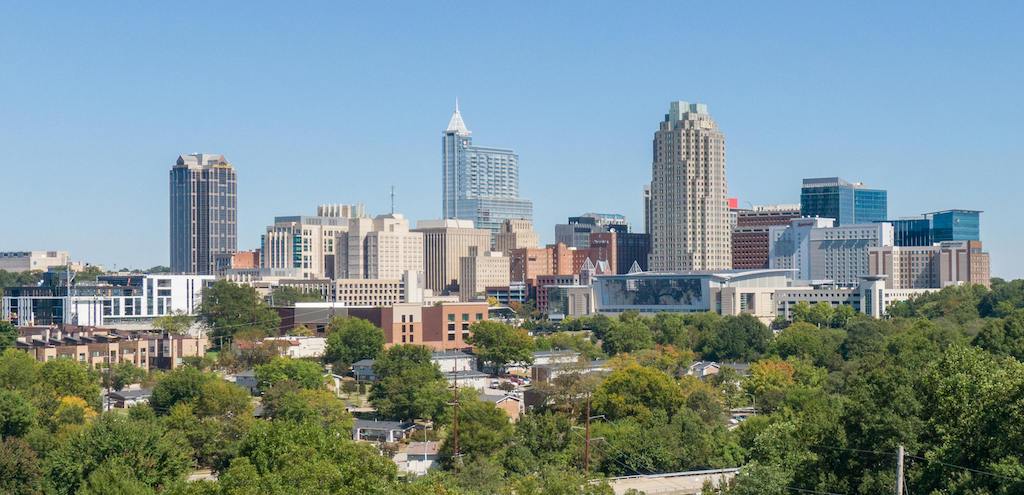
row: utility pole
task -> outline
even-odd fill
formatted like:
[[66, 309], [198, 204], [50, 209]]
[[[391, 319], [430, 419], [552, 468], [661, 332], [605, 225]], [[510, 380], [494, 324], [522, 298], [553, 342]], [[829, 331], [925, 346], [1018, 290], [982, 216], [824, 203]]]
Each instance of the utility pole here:
[[896, 490], [896, 495], [904, 495], [904, 446], [900, 444], [898, 448], [897, 459]]
[[591, 397], [588, 395], [586, 403], [585, 438], [583, 466], [584, 464], [584, 479], [588, 479], [589, 473], [590, 447], [590, 440], [591, 442], [590, 433], [591, 411]]

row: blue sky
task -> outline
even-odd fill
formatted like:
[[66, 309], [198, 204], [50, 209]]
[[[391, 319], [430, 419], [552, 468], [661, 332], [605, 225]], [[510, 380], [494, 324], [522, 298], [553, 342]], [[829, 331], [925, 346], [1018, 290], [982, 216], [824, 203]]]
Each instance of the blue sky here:
[[457, 96], [477, 144], [515, 148], [520, 153], [522, 194], [535, 202], [537, 230], [550, 241], [555, 223], [585, 211], [621, 212], [642, 229], [642, 185], [649, 180], [651, 138], [671, 99], [705, 102], [727, 136], [729, 188], [744, 203], [797, 203], [801, 177], [838, 175], [889, 190], [891, 217], [949, 208], [982, 209], [983, 240], [992, 255], [994, 276], [1024, 277], [1020, 207], [1024, 102], [1022, 3], [969, 2], [410, 2], [2, 2], [0, 8], [0, 182], [3, 186], [1, 250], [69, 249], [74, 258], [115, 266], [145, 267], [168, 263], [167, 172], [179, 152], [223, 152], [239, 169], [239, 248], [257, 247], [260, 233], [275, 215], [312, 213], [321, 202], [364, 202], [373, 213], [387, 211], [389, 186], [396, 186], [398, 210], [416, 220], [440, 215], [440, 137]]

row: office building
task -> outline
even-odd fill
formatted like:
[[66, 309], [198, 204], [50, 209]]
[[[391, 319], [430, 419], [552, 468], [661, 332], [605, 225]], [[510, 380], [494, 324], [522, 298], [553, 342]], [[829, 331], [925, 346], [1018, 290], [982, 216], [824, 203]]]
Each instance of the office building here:
[[66, 278], [60, 272], [49, 272], [39, 286], [11, 287], [4, 290], [2, 306], [3, 318], [19, 326], [64, 325], [99, 326], [120, 329], [149, 328], [155, 318], [180, 313], [194, 316], [202, 300], [202, 290], [214, 281], [213, 275], [178, 275], [162, 274], [102, 275], [94, 282], [75, 283], [68, 288]]
[[540, 244], [539, 236], [533, 228], [533, 224], [530, 220], [522, 219], [508, 219], [502, 223], [499, 233], [494, 236], [494, 250], [499, 251], [508, 255], [513, 249], [532, 248], [537, 248]]
[[442, 163], [443, 167], [442, 186], [443, 199], [442, 212], [443, 219], [459, 219], [472, 221], [477, 228], [485, 229], [494, 234], [498, 233], [503, 222], [510, 219], [521, 219], [532, 220], [532, 202], [519, 198], [519, 171], [518, 156], [514, 151], [507, 149], [473, 146], [471, 133], [466, 126], [456, 102], [456, 108], [442, 137]]
[[368, 219], [361, 205], [319, 205], [316, 216], [299, 215], [275, 217], [273, 225], [268, 226], [261, 239], [262, 267], [272, 269], [294, 268], [299, 270], [303, 278], [313, 279], [322, 278], [336, 278], [337, 255], [347, 252], [347, 246], [340, 246], [339, 241], [349, 230], [349, 222], [359, 218]]
[[14, 251], [12, 252], [0, 252], [0, 270], [11, 272], [47, 271], [51, 268], [69, 265], [69, 256], [67, 251]]
[[170, 172], [170, 269], [176, 273], [201, 274], [216, 274], [216, 255], [234, 253], [237, 249], [237, 180], [235, 170], [222, 154], [196, 154], [180, 155]]
[[363, 279], [399, 279], [407, 272], [424, 272], [424, 242], [422, 233], [410, 231], [408, 221], [401, 214], [393, 213], [370, 218], [348, 218], [348, 231], [337, 233], [335, 242], [336, 250], [334, 274], [336, 278]]
[[477, 247], [472, 247], [468, 256], [460, 257], [460, 269], [459, 290], [460, 300], [467, 301], [486, 299], [486, 291], [488, 287], [501, 286], [508, 286], [510, 282], [510, 258], [499, 252], [479, 252]]
[[586, 213], [579, 216], [569, 217], [567, 224], [555, 224], [555, 242], [564, 244], [570, 247], [585, 249], [590, 247], [590, 234], [613, 232], [628, 233], [629, 225], [624, 216], [619, 214], [597, 213]]
[[980, 241], [980, 217], [981, 211], [976, 210], [954, 209], [928, 213], [915, 217], [898, 219], [891, 221], [894, 227], [895, 246], [928, 246], [936, 243], [948, 241]]
[[791, 220], [790, 226], [769, 226], [770, 245], [769, 250], [769, 265], [771, 269], [793, 269], [797, 280], [806, 281], [829, 281], [841, 287], [855, 287], [860, 283], [860, 279], [870, 273], [868, 249], [874, 247], [893, 246], [893, 229], [890, 223], [850, 225], [833, 227], [834, 218], [800, 218]]
[[885, 277], [865, 276], [856, 285], [849, 287], [840, 287], [830, 284], [812, 284], [779, 289], [775, 291], [773, 298], [777, 306], [776, 315], [790, 322], [793, 317], [793, 309], [797, 304], [804, 303], [812, 306], [824, 302], [835, 308], [844, 305], [852, 307], [855, 311], [873, 318], [881, 318], [886, 315], [891, 304], [934, 291], [935, 289], [896, 289], [887, 287]]
[[670, 104], [670, 108], [654, 137], [651, 190], [652, 227], [650, 269], [658, 271], [691, 270], [718, 270], [731, 268], [731, 232], [727, 199], [725, 137], [709, 114], [706, 105], [677, 101]]
[[885, 277], [887, 287], [893, 289], [937, 289], [953, 285], [976, 284], [990, 286], [989, 259], [988, 253], [984, 252], [980, 241], [947, 241], [927, 246], [888, 246], [869, 249], [869, 268], [871, 276]]
[[735, 209], [736, 221], [732, 235], [732, 263], [734, 269], [763, 269], [769, 267], [769, 227], [774, 226], [787, 226], [793, 218], [800, 218], [800, 205], [758, 205], [748, 209]]
[[837, 177], [813, 178], [804, 179], [801, 191], [801, 216], [806, 217], [834, 218], [836, 226], [871, 223], [884, 221], [888, 218], [887, 211], [887, 190], [869, 189], [862, 183], [851, 183]]
[[388, 306], [403, 303], [413, 303], [422, 304], [426, 294], [422, 286], [422, 280], [417, 272], [407, 271], [399, 278], [387, 279], [283, 279], [278, 281], [275, 286], [294, 288], [305, 294], [312, 294], [336, 307]]
[[470, 254], [472, 248], [482, 253], [491, 249], [491, 234], [488, 230], [474, 228], [474, 223], [470, 220], [461, 220], [448, 219], [438, 220], [418, 221], [415, 231], [423, 236], [425, 287], [439, 294], [446, 293], [457, 293], [460, 282], [461, 258]]

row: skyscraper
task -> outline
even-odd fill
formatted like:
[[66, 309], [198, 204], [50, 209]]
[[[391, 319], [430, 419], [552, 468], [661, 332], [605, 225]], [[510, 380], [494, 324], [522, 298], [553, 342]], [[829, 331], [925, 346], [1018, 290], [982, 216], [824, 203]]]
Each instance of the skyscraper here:
[[836, 226], [879, 222], [887, 220], [887, 191], [879, 189], [868, 189], [862, 182], [852, 183], [837, 177], [803, 179], [801, 194], [801, 213], [803, 217], [834, 218]]
[[215, 274], [214, 262], [217, 255], [234, 253], [237, 249], [237, 183], [235, 170], [223, 155], [200, 153], [179, 156], [170, 173], [170, 263], [172, 271], [178, 273]]
[[519, 198], [518, 156], [513, 150], [473, 146], [471, 134], [464, 122], [456, 101], [456, 108], [444, 133], [442, 142], [443, 182], [443, 196], [442, 215], [444, 219], [472, 220], [476, 228], [486, 229], [494, 233], [499, 232], [501, 224], [507, 219], [521, 219], [532, 220], [532, 202]]
[[652, 250], [649, 260], [650, 269], [656, 271], [687, 270], [718, 270], [731, 268], [731, 237], [725, 168], [725, 137], [709, 114], [706, 105], [678, 101], [671, 102], [669, 110], [654, 136], [651, 193]]

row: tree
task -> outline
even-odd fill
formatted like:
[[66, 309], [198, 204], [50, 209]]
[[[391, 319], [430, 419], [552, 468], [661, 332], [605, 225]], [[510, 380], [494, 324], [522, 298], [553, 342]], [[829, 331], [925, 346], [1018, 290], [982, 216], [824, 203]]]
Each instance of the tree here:
[[828, 326], [831, 324], [835, 310], [829, 302], [821, 301], [811, 307], [808, 317], [808, 322], [819, 327]]
[[368, 444], [347, 440], [351, 432], [328, 428], [314, 422], [272, 421], [257, 422], [245, 436], [239, 447], [238, 455], [221, 477], [221, 484], [230, 494], [283, 493], [289, 494], [326, 493], [344, 495], [384, 495], [398, 492], [396, 465], [389, 459], [380, 455], [376, 448]]
[[133, 363], [125, 361], [126, 362], [120, 362], [112, 366], [108, 372], [102, 373], [102, 386], [109, 387], [119, 391], [129, 385], [142, 382], [147, 378], [148, 374], [145, 370], [134, 365]]
[[263, 401], [268, 416], [276, 420], [288, 420], [298, 422], [318, 422], [327, 427], [336, 428], [340, 430], [349, 430], [352, 425], [352, 417], [346, 408], [346, 404], [331, 393], [325, 390], [310, 390], [301, 388], [291, 381], [284, 381], [276, 384], [265, 393]]
[[63, 495], [75, 494], [91, 474], [106, 463], [120, 461], [130, 466], [134, 478], [150, 488], [158, 488], [182, 478], [191, 466], [190, 449], [179, 437], [166, 435], [162, 426], [156, 422], [135, 421], [125, 416], [108, 414], [102, 416], [78, 433], [73, 435], [48, 456], [49, 478], [56, 494]]
[[[507, 415], [492, 403], [477, 399], [474, 389], [460, 394], [459, 409], [459, 453], [469, 457], [490, 456], [506, 445], [512, 435], [513, 431]], [[450, 463], [453, 452], [450, 437], [443, 442], [440, 450], [442, 458], [446, 458]], [[444, 422], [450, 422], [452, 412], [448, 411]]]
[[680, 388], [669, 376], [657, 370], [637, 365], [631, 365], [614, 371], [598, 386], [593, 396], [593, 408], [598, 412], [604, 414], [611, 420], [633, 416], [648, 418], [658, 412], [670, 418], [684, 402]]
[[19, 336], [18, 330], [12, 323], [5, 321], [0, 321], [0, 352], [8, 348], [13, 347]]
[[324, 358], [327, 363], [338, 363], [346, 367], [362, 359], [374, 359], [379, 355], [383, 348], [385, 340], [383, 330], [364, 319], [352, 317], [337, 317], [332, 320], [328, 329], [327, 346]]
[[428, 347], [404, 344], [391, 347], [384, 351], [374, 363], [374, 372], [378, 379], [370, 393], [370, 399], [383, 417], [396, 419], [438, 418], [449, 400], [448, 384], [437, 367], [431, 360], [431, 353]]
[[656, 314], [649, 322], [650, 329], [653, 332], [655, 341], [659, 344], [666, 345], [673, 345], [680, 348], [687, 349], [691, 349], [696, 345], [697, 339], [697, 334], [694, 328], [687, 325], [685, 315], [678, 313], [661, 312]]
[[133, 468], [123, 459], [114, 459], [103, 463], [92, 472], [85, 481], [77, 495], [106, 495], [110, 494], [125, 495], [151, 495], [156, 493], [153, 489], [135, 477]]
[[173, 335], [182, 335], [187, 333], [193, 324], [194, 318], [191, 316], [181, 311], [176, 312], [176, 313], [160, 317], [154, 320], [153, 326]]
[[1011, 356], [1019, 360], [1024, 360], [1024, 310], [1016, 310], [1004, 318], [990, 320], [986, 322], [974, 340], [974, 345], [987, 350], [995, 354]]
[[701, 337], [700, 350], [706, 359], [717, 360], [740, 360], [747, 361], [755, 359], [766, 351], [772, 335], [772, 331], [754, 317], [748, 314], [742, 314], [738, 316], [725, 316], [713, 331], [704, 333]]
[[243, 287], [227, 281], [219, 280], [210, 287], [204, 290], [202, 303], [199, 310], [200, 317], [212, 330], [212, 335], [216, 337], [230, 337], [243, 330], [254, 330], [265, 335], [276, 333], [280, 325], [280, 316], [263, 302], [253, 287]]
[[0, 389], [0, 438], [13, 437], [19, 437], [25, 434], [36, 423], [36, 409], [27, 398], [23, 396], [21, 392]]
[[306, 389], [318, 389], [324, 386], [323, 368], [318, 363], [311, 361], [286, 357], [277, 357], [267, 364], [255, 367], [256, 377], [260, 387], [266, 389], [281, 381], [289, 380]]
[[496, 370], [501, 371], [510, 363], [530, 365], [533, 361], [533, 341], [526, 330], [514, 328], [509, 325], [495, 321], [483, 320], [475, 323], [470, 327], [471, 333], [467, 342], [474, 346], [474, 350], [479, 358], [486, 363], [490, 363]]
[[181, 402], [194, 403], [201, 395], [203, 385], [210, 379], [208, 375], [192, 367], [180, 367], [164, 375], [157, 383], [153, 390], [149, 403], [158, 414], [167, 414], [172, 406]]
[[653, 334], [648, 326], [638, 318], [625, 321], [614, 322], [605, 334], [602, 344], [602, 349], [609, 355], [631, 352], [643, 349], [653, 348], [655, 343]]
[[101, 401], [98, 374], [88, 369], [86, 365], [66, 358], [45, 361], [39, 369], [39, 386], [49, 391], [52, 397], [73, 396], [83, 398], [92, 409], [100, 410]]
[[288, 307], [293, 306], [298, 302], [322, 302], [324, 298], [317, 294], [304, 292], [294, 287], [288, 286], [279, 286], [274, 288], [271, 294], [271, 301], [273, 306], [280, 307]]
[[589, 361], [605, 357], [605, 355], [600, 348], [589, 338], [584, 335], [578, 333], [564, 332], [557, 332], [547, 336], [536, 337], [534, 341], [536, 350], [568, 350], [580, 353], [582, 358]]
[[34, 358], [27, 353], [12, 348], [8, 348], [0, 353], [0, 388], [4, 388], [10, 390], [29, 390], [37, 381], [40, 365]]
[[839, 347], [847, 335], [844, 331], [827, 328], [819, 328], [809, 323], [803, 322], [798, 322], [789, 326], [777, 335], [770, 348], [783, 358], [794, 356], [812, 360], [817, 366], [838, 368], [842, 361], [839, 351]]
[[42, 470], [36, 452], [22, 439], [5, 435], [3, 440], [0, 444], [0, 493], [11, 495], [38, 495], [43, 493], [42, 478]]
[[198, 396], [194, 400], [196, 414], [201, 417], [235, 417], [239, 416], [246, 417], [252, 415], [252, 400], [248, 391], [237, 385], [210, 375], [201, 386]]

